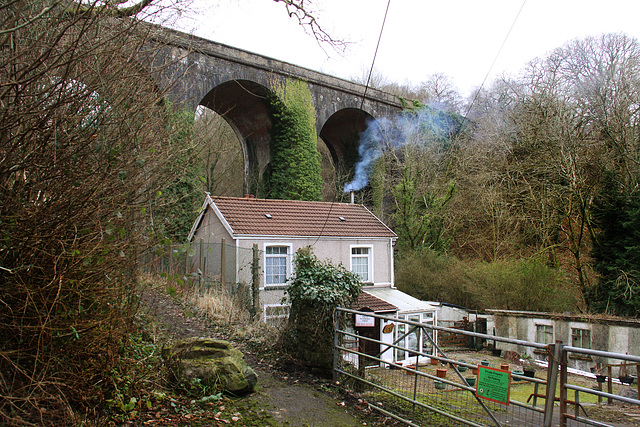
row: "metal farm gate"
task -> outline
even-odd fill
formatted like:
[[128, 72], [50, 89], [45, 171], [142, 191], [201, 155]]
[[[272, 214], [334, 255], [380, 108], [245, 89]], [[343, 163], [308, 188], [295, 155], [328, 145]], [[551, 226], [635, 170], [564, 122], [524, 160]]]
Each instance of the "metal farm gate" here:
[[[347, 309], [337, 308], [334, 319], [334, 377], [341, 385], [358, 393], [371, 408], [411, 426], [588, 426], [633, 425], [624, 423], [610, 424], [602, 421], [597, 408], [614, 408], [615, 403], [627, 405], [640, 414], [638, 374], [640, 357], [568, 346], [559, 341], [549, 345], [442, 327]], [[497, 351], [454, 348], [450, 349], [439, 346], [434, 338], [437, 332], [507, 343], [532, 348], [547, 361], [537, 361], [537, 372], [532, 374], [522, 369], [523, 361], [512, 351], [504, 357]], [[354, 327], [355, 315], [377, 318], [390, 330], [395, 330], [392, 341], [385, 341], [359, 335]], [[599, 372], [591, 373], [569, 369], [566, 364], [569, 357], [597, 357], [609, 361]], [[397, 344], [408, 342], [407, 336], [418, 333], [430, 340], [433, 353], [424, 353], [415, 347], [407, 348]], [[373, 344], [381, 350], [375, 355], [364, 351], [366, 341], [369, 350]], [[636, 376], [621, 377], [623, 370], [635, 371]], [[397, 361], [396, 354], [405, 354], [401, 363]]]

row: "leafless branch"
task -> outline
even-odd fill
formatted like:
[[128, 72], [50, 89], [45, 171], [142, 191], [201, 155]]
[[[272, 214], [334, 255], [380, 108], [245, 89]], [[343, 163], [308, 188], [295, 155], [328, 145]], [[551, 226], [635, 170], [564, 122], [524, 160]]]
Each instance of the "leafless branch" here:
[[289, 17], [296, 19], [301, 26], [310, 32], [323, 50], [325, 44], [330, 46], [338, 52], [343, 52], [346, 48], [348, 44], [346, 41], [334, 38], [321, 26], [316, 17], [314, 12], [310, 9], [312, 2], [305, 0], [273, 0], [278, 3], [284, 3]]

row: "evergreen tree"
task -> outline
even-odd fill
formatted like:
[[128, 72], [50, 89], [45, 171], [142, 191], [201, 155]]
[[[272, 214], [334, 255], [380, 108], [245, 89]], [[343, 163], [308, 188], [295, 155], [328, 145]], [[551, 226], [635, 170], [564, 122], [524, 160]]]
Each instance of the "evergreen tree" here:
[[589, 306], [595, 311], [624, 316], [640, 317], [640, 192], [636, 190], [631, 195], [627, 195], [615, 182], [604, 186], [606, 189], [597, 204], [594, 216], [595, 222], [599, 230], [597, 234], [593, 254], [596, 261], [594, 267], [600, 278], [599, 283], [589, 290], [586, 296]]

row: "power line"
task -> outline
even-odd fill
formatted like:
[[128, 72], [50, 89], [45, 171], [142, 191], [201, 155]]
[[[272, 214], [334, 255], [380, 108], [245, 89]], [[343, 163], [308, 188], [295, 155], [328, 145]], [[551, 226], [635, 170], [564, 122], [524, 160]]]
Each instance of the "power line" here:
[[472, 101], [469, 105], [463, 117], [463, 121], [460, 127], [461, 130], [467, 119], [468, 115], [476, 101], [482, 88], [483, 88], [505, 45], [527, 1], [528, 0], [524, 0], [510, 27], [497, 53], [494, 58], [492, 63], [487, 72], [479, 88], [475, 91], [474, 97]]
[[[368, 89], [371, 77], [375, 63], [381, 40], [382, 35], [386, 21], [391, 0], [388, 0], [384, 16], [379, 35], [370, 70], [367, 79], [362, 97], [361, 105], [359, 110], [362, 110]], [[322, 228], [314, 243], [309, 246], [315, 246], [319, 239], [323, 234], [326, 226], [330, 217], [333, 206], [336, 201], [332, 201], [326, 218]]]
[[367, 79], [364, 90], [361, 103], [360, 109], [362, 109], [366, 96], [369, 86], [370, 81], [373, 71], [383, 32], [386, 21], [391, 0], [388, 0], [383, 20], [378, 39], [371, 66]]

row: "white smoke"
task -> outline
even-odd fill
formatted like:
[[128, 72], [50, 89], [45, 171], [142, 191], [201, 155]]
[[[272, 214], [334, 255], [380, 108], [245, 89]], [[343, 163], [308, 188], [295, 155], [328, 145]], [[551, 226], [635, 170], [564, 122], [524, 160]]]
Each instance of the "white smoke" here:
[[355, 166], [354, 177], [352, 181], [345, 185], [344, 191], [348, 192], [361, 190], [368, 184], [372, 169], [376, 160], [382, 156], [384, 150], [397, 148], [409, 142], [421, 144], [432, 143], [438, 139], [450, 137], [456, 127], [451, 117], [441, 111], [427, 107], [413, 113], [407, 113], [388, 118], [373, 119], [368, 122], [365, 130], [361, 134], [358, 148], [359, 158]]
[[366, 129], [360, 135], [360, 139], [358, 148], [359, 158], [355, 166], [354, 177], [352, 181], [345, 185], [344, 191], [348, 192], [362, 190], [368, 183], [370, 174], [375, 161], [382, 155], [383, 151], [382, 145], [383, 143], [383, 130], [390, 126], [390, 121], [384, 118], [377, 120], [370, 120], [367, 125]]

